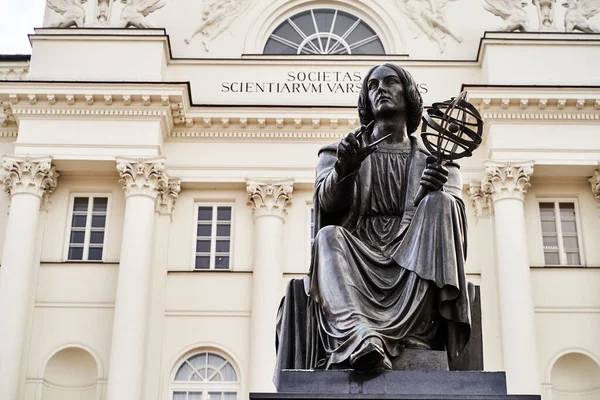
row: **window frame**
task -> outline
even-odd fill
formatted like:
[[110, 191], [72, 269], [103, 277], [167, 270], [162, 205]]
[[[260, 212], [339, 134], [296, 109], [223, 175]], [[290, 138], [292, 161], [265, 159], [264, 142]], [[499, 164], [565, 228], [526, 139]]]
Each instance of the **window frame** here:
[[[175, 392], [181, 391], [188, 392], [201, 392], [202, 400], [208, 400], [208, 392], [214, 391], [217, 392], [235, 392], [238, 400], [240, 400], [240, 397], [242, 388], [240, 371], [233, 359], [225, 353], [212, 348], [207, 349], [197, 349], [196, 351], [188, 352], [177, 361], [170, 375], [169, 386], [169, 400], [173, 400]], [[204, 353], [213, 354], [221, 357], [226, 360], [236, 373], [237, 381], [222, 382], [216, 381], [211, 382], [197, 381], [194, 384], [194, 381], [174, 381], [177, 373], [183, 364], [191, 358]]]
[[[106, 246], [109, 233], [111, 209], [112, 203], [112, 192], [70, 192], [68, 215], [67, 220], [67, 228], [65, 234], [65, 240], [63, 254], [63, 262], [101, 263], [106, 262], [107, 246]], [[107, 203], [106, 216], [104, 228], [104, 236], [102, 246], [102, 260], [88, 260], [89, 253], [91, 230], [93, 207], [90, 207], [90, 198], [107, 198]], [[83, 258], [80, 260], [75, 260], [69, 259], [70, 238], [73, 227], [74, 203], [76, 197], [88, 197], [88, 213], [86, 219], [84, 242]]]
[[[235, 219], [235, 203], [226, 201], [194, 201], [194, 218], [192, 240], [193, 238], [192, 247], [191, 270], [195, 272], [198, 271], [233, 271], [233, 254]], [[195, 266], [197, 253], [196, 248], [197, 244], [198, 214], [199, 207], [209, 207], [209, 206], [213, 208], [213, 219], [211, 223], [211, 240], [209, 268], [207, 269], [197, 269]], [[217, 208], [224, 206], [231, 207], [230, 233], [229, 238], [230, 243], [229, 250], [229, 264], [228, 269], [215, 269], [216, 245]]]
[[[543, 262], [544, 266], [553, 267], [584, 267], [586, 264], [584, 254], [584, 244], [582, 238], [579, 204], [578, 203], [578, 199], [574, 197], [537, 197], [536, 200], [538, 226], [540, 230], [539, 238], [541, 239], [541, 244], [540, 248], [541, 252], [541, 259]], [[571, 203], [574, 205], [575, 217], [575, 221], [577, 232], [577, 237], [580, 262], [579, 264], [568, 264], [566, 258], [564, 247], [562, 231], [562, 223], [560, 219], [559, 203]], [[540, 203], [553, 203], [556, 223], [557, 240], [559, 257], [559, 264], [547, 264], [545, 260], [545, 256], [543, 240], [543, 233], [542, 220], [540, 208]]]

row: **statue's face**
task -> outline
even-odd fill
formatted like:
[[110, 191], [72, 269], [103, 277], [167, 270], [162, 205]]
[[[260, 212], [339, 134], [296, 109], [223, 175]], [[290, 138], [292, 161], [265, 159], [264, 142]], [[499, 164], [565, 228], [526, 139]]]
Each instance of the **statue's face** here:
[[406, 111], [406, 102], [403, 84], [395, 71], [385, 66], [380, 66], [373, 71], [367, 83], [368, 95], [372, 113], [376, 117], [381, 115], [401, 113]]

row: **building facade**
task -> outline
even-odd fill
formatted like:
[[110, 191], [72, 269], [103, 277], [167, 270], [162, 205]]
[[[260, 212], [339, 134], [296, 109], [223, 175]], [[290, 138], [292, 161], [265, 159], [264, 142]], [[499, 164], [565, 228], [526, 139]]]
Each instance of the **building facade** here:
[[484, 118], [483, 143], [471, 158], [460, 160], [469, 224], [467, 278], [481, 289], [484, 369], [507, 372], [509, 393], [541, 393], [546, 400], [600, 399], [600, 174], [600, 38], [592, 8], [584, 2], [506, 2], [487, 0], [432, 1], [412, 0], [263, 0], [49, 1], [43, 26], [30, 36], [32, 55], [0, 57], [0, 140], [6, 196], [0, 197], [0, 249], [0, 399], [71, 399], [226, 400], [247, 398], [249, 391], [273, 391], [275, 315], [287, 281], [308, 272], [312, 234], [312, 196], [317, 150], [358, 127], [356, 100], [365, 74], [371, 66], [390, 61], [408, 69], [416, 79], [427, 106], [465, 91]]

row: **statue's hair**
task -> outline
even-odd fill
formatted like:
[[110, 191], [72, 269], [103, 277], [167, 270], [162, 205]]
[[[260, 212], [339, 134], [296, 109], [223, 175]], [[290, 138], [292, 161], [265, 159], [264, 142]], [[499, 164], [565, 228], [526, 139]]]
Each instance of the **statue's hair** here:
[[420, 125], [423, 111], [423, 100], [415, 80], [409, 72], [403, 68], [393, 64], [387, 63], [375, 66], [369, 70], [364, 79], [358, 101], [358, 111], [361, 124], [366, 126], [374, 119], [368, 94], [369, 89], [367, 83], [375, 69], [381, 66], [385, 66], [395, 71], [404, 87], [404, 91], [407, 102], [407, 116], [406, 121], [408, 134], [414, 133]]

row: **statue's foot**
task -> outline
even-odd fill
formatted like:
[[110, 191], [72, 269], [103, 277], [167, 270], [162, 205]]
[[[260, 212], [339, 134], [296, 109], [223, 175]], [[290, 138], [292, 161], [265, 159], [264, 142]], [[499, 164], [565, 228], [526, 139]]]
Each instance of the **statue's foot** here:
[[385, 353], [381, 339], [375, 337], [371, 337], [364, 340], [360, 347], [350, 357], [350, 363], [353, 368], [359, 370], [392, 369], [392, 365], [391, 362]]
[[425, 342], [421, 340], [417, 339], [413, 337], [407, 337], [402, 340], [402, 344], [403, 344], [405, 348], [414, 349], [427, 350], [431, 350], [431, 346]]

